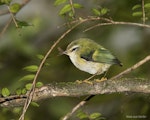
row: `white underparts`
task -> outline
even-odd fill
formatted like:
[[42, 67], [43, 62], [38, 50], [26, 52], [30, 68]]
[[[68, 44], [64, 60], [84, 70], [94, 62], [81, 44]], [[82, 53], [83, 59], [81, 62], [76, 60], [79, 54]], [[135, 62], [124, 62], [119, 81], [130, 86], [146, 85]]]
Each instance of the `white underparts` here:
[[73, 52], [74, 53], [69, 54], [69, 56], [73, 64], [79, 69], [83, 71], [87, 72], [91, 74], [101, 74], [106, 71], [108, 70], [111, 65], [111, 64], [100, 63], [91, 61], [87, 61], [87, 60], [81, 58]]

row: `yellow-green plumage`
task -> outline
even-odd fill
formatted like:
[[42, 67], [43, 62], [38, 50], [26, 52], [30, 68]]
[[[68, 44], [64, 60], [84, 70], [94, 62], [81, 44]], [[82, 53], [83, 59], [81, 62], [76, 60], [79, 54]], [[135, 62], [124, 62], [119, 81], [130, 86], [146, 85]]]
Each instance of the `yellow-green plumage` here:
[[101, 74], [109, 69], [110, 66], [114, 64], [118, 64], [118, 65], [122, 66], [121, 62], [110, 52], [102, 46], [91, 40], [87, 38], [81, 38], [79, 39], [74, 41], [69, 44], [65, 52], [70, 58], [74, 65], [79, 69], [83, 71], [87, 72], [91, 74]]

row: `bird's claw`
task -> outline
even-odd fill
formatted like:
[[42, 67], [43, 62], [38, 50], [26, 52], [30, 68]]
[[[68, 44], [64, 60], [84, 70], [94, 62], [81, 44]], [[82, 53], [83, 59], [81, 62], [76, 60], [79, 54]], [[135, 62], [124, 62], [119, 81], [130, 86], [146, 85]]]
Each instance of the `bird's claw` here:
[[102, 77], [99, 81], [99, 79], [94, 80], [97, 82], [101, 82], [107, 80], [107, 78], [106, 77]]
[[87, 79], [83, 80], [76, 80], [76, 81], [78, 84], [85, 83], [92, 85], [93, 85], [93, 82], [92, 82]]

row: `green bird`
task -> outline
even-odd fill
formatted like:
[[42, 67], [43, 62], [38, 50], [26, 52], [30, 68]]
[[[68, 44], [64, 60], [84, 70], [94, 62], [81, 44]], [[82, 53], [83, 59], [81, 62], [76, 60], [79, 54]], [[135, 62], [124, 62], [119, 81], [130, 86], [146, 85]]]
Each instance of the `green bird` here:
[[103, 73], [109, 69], [110, 67], [111, 66], [115, 64], [121, 66], [122, 66], [122, 63], [108, 50], [99, 44], [90, 39], [86, 38], [81, 38], [72, 42], [68, 45], [66, 50], [62, 53], [68, 55], [73, 64], [79, 69], [83, 71], [87, 72], [91, 74], [94, 74], [99, 75]]

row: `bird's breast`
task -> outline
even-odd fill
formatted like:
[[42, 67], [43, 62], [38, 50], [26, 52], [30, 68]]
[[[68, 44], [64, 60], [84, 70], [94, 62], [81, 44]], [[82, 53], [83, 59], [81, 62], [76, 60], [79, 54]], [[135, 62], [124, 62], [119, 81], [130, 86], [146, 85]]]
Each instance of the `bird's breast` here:
[[109, 64], [100, 63], [91, 61], [88, 61], [84, 59], [80, 58], [80, 56], [75, 55], [71, 55], [69, 56], [73, 64], [79, 69], [83, 71], [87, 72], [91, 74], [101, 74], [106, 71], [108, 70], [111, 65]]

